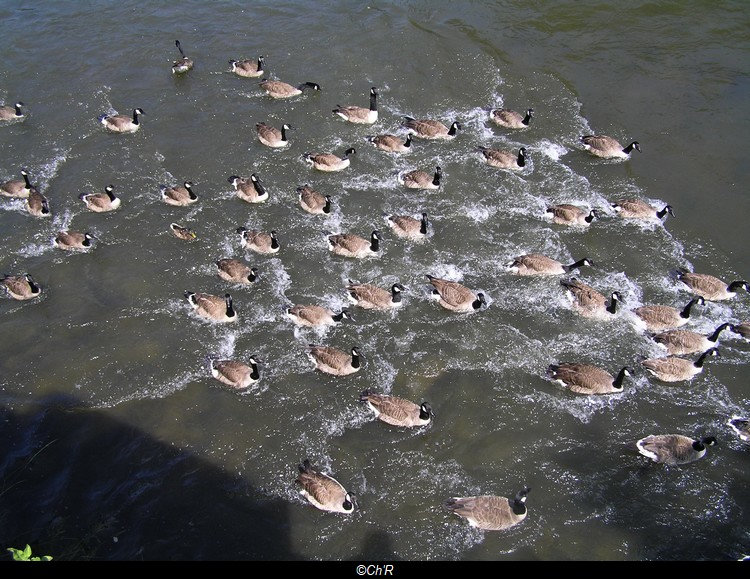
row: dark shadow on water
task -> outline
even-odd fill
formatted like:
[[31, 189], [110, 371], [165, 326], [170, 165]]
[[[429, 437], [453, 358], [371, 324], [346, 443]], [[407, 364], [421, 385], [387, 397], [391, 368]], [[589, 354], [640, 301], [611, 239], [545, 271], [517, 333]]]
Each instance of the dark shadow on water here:
[[112, 419], [104, 410], [85, 408], [78, 400], [57, 396], [23, 411], [0, 408], [0, 438], [3, 442], [3, 452], [0, 456], [0, 548], [32, 546], [35, 554], [50, 554], [57, 560], [300, 560], [290, 547], [288, 503], [261, 495], [240, 477], [229, 474], [191, 453], [165, 444], [128, 425]]

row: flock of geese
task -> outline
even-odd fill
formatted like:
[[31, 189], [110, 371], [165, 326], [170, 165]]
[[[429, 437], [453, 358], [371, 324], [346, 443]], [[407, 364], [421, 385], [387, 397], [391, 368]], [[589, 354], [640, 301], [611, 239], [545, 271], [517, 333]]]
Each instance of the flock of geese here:
[[[679, 270], [674, 275], [697, 296], [680, 309], [666, 305], [648, 305], [633, 310], [641, 327], [671, 355], [642, 361], [642, 365], [653, 377], [665, 382], [687, 381], [700, 373], [706, 360], [719, 354], [716, 346], [722, 331], [729, 330], [750, 338], [750, 323], [737, 324], [723, 323], [707, 336], [680, 328], [689, 322], [694, 307], [704, 305], [706, 300], [725, 300], [750, 287], [747, 281], [725, 282], [712, 276]], [[479, 529], [503, 530], [519, 523], [527, 516], [526, 501], [530, 488], [523, 488], [511, 498], [496, 496], [451, 497], [444, 506]], [[632, 369], [624, 367], [614, 376], [598, 366], [566, 362], [550, 365], [546, 375], [576, 394], [597, 395], [620, 392]], [[299, 467], [298, 483], [303, 496], [315, 507], [329, 512], [352, 513], [355, 502], [342, 484], [305, 460]], [[435, 416], [429, 402], [418, 403], [366, 389], [359, 398], [379, 420], [393, 426], [407, 428], [428, 426]], [[367, 136], [367, 141], [377, 149], [394, 155], [410, 151], [413, 139], [451, 141], [463, 127], [458, 120], [446, 125], [434, 119], [402, 118], [406, 137], [388, 134]], [[670, 465], [687, 463], [701, 458], [716, 439], [712, 436], [696, 439], [681, 435], [650, 435], [636, 442], [638, 451], [654, 461]], [[572, 307], [583, 316], [605, 320], [614, 316], [622, 296], [615, 291], [607, 297], [574, 276], [559, 283], [572, 300]], [[426, 275], [434, 297], [445, 310], [464, 313], [487, 307], [485, 296], [457, 282]], [[519, 276], [561, 276], [595, 264], [586, 257], [567, 265], [543, 254], [519, 255], [507, 264], [508, 271]], [[335, 376], [351, 375], [361, 369], [361, 355], [356, 345], [346, 352], [330, 346], [309, 344], [308, 354], [319, 371]], [[384, 311], [401, 306], [404, 286], [397, 282], [389, 288], [351, 282], [345, 289], [352, 303], [360, 308]], [[259, 365], [253, 356], [247, 363], [208, 356], [208, 370], [217, 381], [236, 389], [245, 389], [260, 379]], [[218, 323], [230, 323], [238, 320], [231, 296], [184, 291], [185, 299], [199, 317]], [[374, 230], [368, 239], [349, 233], [327, 234], [327, 245], [332, 254], [353, 259], [380, 255], [380, 231]], [[1, 196], [26, 199], [27, 212], [36, 217], [50, 216], [49, 204], [23, 169], [20, 178], [0, 185]], [[297, 326], [326, 327], [352, 317], [347, 307], [336, 313], [319, 305], [295, 305], [286, 309], [286, 314]], [[581, 136], [581, 148], [602, 159], [628, 159], [633, 151], [642, 151], [637, 140], [624, 147], [612, 137], [600, 135]], [[674, 216], [671, 205], [658, 209], [639, 199], [624, 199], [611, 204], [621, 218], [661, 222], [668, 214]], [[600, 213], [568, 204], [547, 207], [546, 218], [558, 225], [586, 228]], [[418, 218], [408, 215], [389, 215], [386, 221], [396, 236], [417, 242], [426, 238], [429, 225], [427, 212]], [[527, 157], [526, 147], [511, 152], [481, 146], [476, 149], [489, 166], [511, 171], [523, 171]], [[230, 284], [247, 285], [256, 282], [259, 270], [235, 258], [216, 260], [217, 275]], [[378, 89], [370, 88], [368, 107], [338, 105], [331, 111], [349, 123], [373, 125], [378, 119]], [[274, 254], [281, 248], [275, 231], [265, 232], [241, 227], [236, 230], [243, 248], [261, 254]], [[0, 283], [12, 299], [27, 300], [40, 296], [42, 289], [29, 273], [2, 276]], [[269, 195], [256, 173], [248, 178], [233, 175], [227, 178], [239, 198], [249, 203], [263, 203]], [[305, 153], [304, 160], [317, 171], [334, 172], [346, 169], [356, 151], [352, 146], [341, 155], [330, 153]], [[263, 78], [258, 86], [274, 99], [292, 98], [306, 91], [321, 91], [319, 84], [308, 81], [298, 86]], [[523, 113], [503, 108], [490, 111], [489, 120], [504, 129], [523, 130], [531, 124], [534, 110], [530, 108]], [[110, 133], [134, 133], [141, 128], [142, 109], [134, 108], [131, 115], [102, 115], [98, 120]], [[301, 208], [312, 215], [325, 215], [331, 212], [331, 198], [306, 185], [297, 189]], [[414, 171], [399, 174], [399, 182], [406, 188], [428, 190], [441, 188], [442, 169], [438, 166], [433, 173]], [[163, 203], [183, 207], [198, 201], [190, 180], [179, 186], [160, 186]], [[113, 211], [121, 204], [110, 185], [101, 193], [82, 194], [79, 199], [93, 212]], [[89, 232], [60, 231], [52, 242], [62, 250], [89, 250], [95, 237]], [[278, 128], [257, 122], [257, 139], [264, 145], [273, 149], [289, 146], [287, 123]], [[263, 56], [255, 59], [229, 61], [233, 74], [256, 79], [265, 76]], [[23, 101], [0, 108], [0, 122], [5, 124], [23, 120], [26, 114]], [[195, 62], [186, 56], [179, 41], [174, 42], [182, 57], [172, 64], [173, 74], [187, 74]], [[735, 417], [728, 422], [744, 442], [750, 442], [749, 420]], [[197, 236], [190, 229], [173, 222], [169, 228], [179, 239], [192, 240]], [[678, 356], [699, 354], [695, 361]]]

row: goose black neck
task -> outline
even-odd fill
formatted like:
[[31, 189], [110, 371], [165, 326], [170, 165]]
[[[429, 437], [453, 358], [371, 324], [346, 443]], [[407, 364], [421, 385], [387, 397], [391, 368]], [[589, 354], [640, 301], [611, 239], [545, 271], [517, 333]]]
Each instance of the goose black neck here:
[[192, 200], [196, 200], [197, 198], [197, 196], [192, 190], [189, 186], [186, 186], [186, 190], [187, 189], [189, 194], [189, 198]]
[[370, 96], [370, 106], [369, 104], [370, 111], [377, 111], [377, 93], [371, 93]]
[[336, 322], [340, 322], [343, 320], [344, 316], [344, 312], [343, 309], [340, 313], [332, 315], [332, 319]]
[[609, 303], [606, 308], [607, 312], [614, 315], [616, 313], [617, 309], [617, 304], [618, 300], [615, 298], [611, 297]]
[[519, 151], [517, 158], [517, 165], [520, 167], [525, 167], [526, 162], [525, 159], [525, 153], [521, 151]]
[[747, 287], [748, 284], [749, 283], [743, 280], [738, 280], [730, 283], [728, 287], [727, 286], [727, 291], [732, 293], [736, 293], [738, 289], [745, 287]]
[[[261, 196], [265, 194], [266, 192], [264, 187], [261, 182], [259, 178], [256, 177], [254, 181], [253, 180], [254, 187], [257, 193]], [[284, 139], [284, 137], [281, 138]]]
[[712, 349], [702, 353], [699, 357], [694, 363], [694, 366], [698, 368], [702, 368], [704, 364], [706, 359], [712, 353]]
[[40, 289], [38, 285], [37, 286], [33, 280], [30, 276], [27, 279], [31, 293], [35, 294], [39, 293]]
[[528, 111], [527, 111], [525, 116], [523, 120], [522, 119], [522, 124], [528, 126], [531, 120], [532, 116], [532, 114], [530, 110]]
[[48, 202], [46, 199], [42, 201], [42, 206], [41, 213], [45, 215], [46, 215], [50, 213]]
[[585, 222], [590, 224], [594, 219], [595, 217], [593, 210], [584, 218]]
[[455, 136], [457, 132], [458, 127], [457, 123], [454, 122], [449, 129], [448, 134], [450, 136]]
[[287, 141], [286, 126], [282, 126], [281, 131], [281, 140], [283, 141]]
[[622, 384], [626, 375], [627, 369], [627, 367], [623, 367], [619, 372], [613, 383], [613, 387], [619, 390], [623, 388]]
[[436, 186], [440, 186], [441, 178], [442, 173], [440, 169], [437, 169], [434, 175], [433, 179], [432, 184]]
[[233, 310], [233, 305], [231, 297], [227, 297], [225, 298], [226, 308], [226, 312], [225, 312], [227, 317], [234, 317], [236, 314], [234, 308]]
[[718, 327], [716, 329], [707, 339], [711, 342], [715, 343], [718, 339], [722, 331], [729, 327], [731, 324], [727, 323], [723, 323]]
[[420, 225], [420, 234], [425, 235], [427, 234], [427, 230], [428, 222], [427, 217], [428, 216], [424, 215], [421, 220]]
[[684, 319], [688, 319], [690, 316], [691, 311], [692, 307], [699, 301], [697, 299], [693, 299], [687, 304], [680, 314], [680, 317]]
[[24, 172], [23, 175], [25, 183], [25, 187], [28, 189], [32, 189], [32, 186], [29, 179], [28, 174]]
[[629, 154], [631, 153], [635, 146], [635, 142], [632, 142], [632, 143], [625, 147], [623, 150], [624, 153]]
[[132, 120], [133, 124], [138, 125], [139, 123], [137, 110], [134, 110]]
[[512, 510], [515, 515], [522, 515], [526, 514], [527, 510], [526, 506], [524, 501], [516, 497], [512, 502]]
[[476, 299], [472, 302], [472, 308], [475, 310], [479, 310], [484, 302], [484, 299], [482, 295], [478, 294]]
[[276, 234], [271, 234], [271, 248], [274, 249], [274, 250], [279, 248], [280, 247], [277, 239], [275, 235]]
[[401, 291], [397, 291], [396, 289], [392, 288], [391, 293], [391, 299], [392, 303], [400, 303], [402, 300]]
[[331, 202], [330, 197], [326, 197], [326, 202], [322, 210], [324, 214], [329, 214], [331, 210]]
[[252, 283], [256, 281], [258, 277], [257, 273], [255, 271], [251, 270], [247, 277], [247, 280]]
[[372, 237], [371, 235], [371, 242], [370, 249], [373, 253], [379, 251], [379, 239], [377, 236], [373, 235]]
[[82, 244], [84, 247], [88, 247], [91, 245], [91, 241], [89, 237], [84, 237], [84, 241], [83, 239]]
[[105, 191], [111, 203], [112, 202], [113, 202], [116, 198], [111, 188], [110, 190], [109, 188], [105, 190]]
[[419, 417], [421, 420], [425, 420], [429, 419], [430, 415], [429, 410], [425, 407], [425, 403], [420, 406], [420, 412]]
[[360, 366], [360, 357], [357, 353], [352, 353], [351, 366], [354, 368], [359, 368]]
[[411, 133], [409, 134], [408, 134], [406, 139], [404, 143], [403, 144], [404, 147], [408, 148], [411, 146], [412, 142], [412, 137]]
[[250, 377], [253, 380], [257, 381], [260, 377], [259, 370], [257, 365], [255, 362], [251, 362], [250, 364], [252, 371]]
[[668, 205], [661, 210], [656, 212], [657, 217], [660, 219], [664, 218], [665, 215], [669, 212], [670, 212], [671, 207]]
[[697, 452], [701, 452], [705, 450], [705, 445], [704, 445], [702, 440], [694, 440], [692, 444], [692, 448]]
[[580, 268], [582, 266], [586, 265], [586, 260], [585, 258], [574, 262], [574, 263], [567, 266], [563, 266], [563, 269], [567, 272]]

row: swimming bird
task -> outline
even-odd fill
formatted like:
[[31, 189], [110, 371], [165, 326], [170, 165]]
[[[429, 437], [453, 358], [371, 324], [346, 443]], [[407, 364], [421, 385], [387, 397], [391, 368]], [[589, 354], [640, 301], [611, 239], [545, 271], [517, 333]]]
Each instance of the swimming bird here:
[[249, 203], [262, 203], [269, 199], [269, 194], [262, 184], [258, 176], [254, 172], [248, 179], [233, 175], [228, 178], [228, 182], [234, 187], [238, 198]]
[[262, 122], [256, 124], [258, 139], [262, 144], [272, 148], [279, 148], [287, 146], [289, 143], [287, 136], [287, 130], [292, 129], [291, 125], [287, 124], [282, 125], [281, 129], [277, 129]]
[[101, 115], [98, 119], [110, 132], [121, 133], [135, 133], [140, 127], [139, 115], [145, 114], [143, 110], [139, 108], [133, 110], [132, 118], [127, 115]]
[[429, 424], [434, 416], [434, 412], [428, 402], [424, 402], [420, 405], [398, 397], [375, 393], [368, 389], [360, 394], [360, 401], [366, 404], [375, 414], [376, 418], [390, 425], [405, 427], [417, 427]]
[[313, 214], [330, 214], [331, 210], [331, 195], [323, 195], [308, 185], [297, 187], [296, 191], [299, 195], [299, 205], [307, 212]]
[[193, 185], [194, 185], [192, 181], [185, 181], [183, 186], [177, 186], [169, 187], [166, 185], [160, 185], [161, 198], [166, 204], [174, 206], [186, 206], [194, 203], [199, 199], [192, 189]]
[[121, 204], [121, 200], [113, 194], [113, 185], [108, 185], [105, 189], [105, 191], [100, 193], [91, 193], [87, 194], [83, 193], [79, 195], [79, 199], [83, 201], [89, 210], [96, 212], [105, 212], [117, 209]]
[[553, 380], [558, 382], [574, 393], [588, 395], [618, 393], [623, 391], [623, 381], [625, 377], [631, 375], [632, 369], [623, 366], [615, 378], [605, 370], [592, 365], [577, 363], [561, 363], [550, 365], [547, 370], [547, 375]]
[[602, 135], [587, 135], [580, 138], [584, 148], [590, 153], [595, 156], [608, 159], [619, 158], [625, 159], [629, 158], [633, 148], [641, 152], [640, 144], [636, 141], [631, 142], [627, 147], [623, 147], [618, 141], [611, 137]]
[[715, 348], [711, 348], [702, 353], [695, 362], [690, 360], [673, 356], [662, 358], [654, 358], [645, 360], [641, 363], [651, 375], [664, 382], [677, 382], [690, 380], [698, 374], [702, 372], [705, 360], [709, 357], [719, 357], [719, 350]]
[[172, 232], [174, 236], [182, 240], [191, 241], [197, 238], [196, 233], [191, 229], [180, 225], [176, 223], [171, 223], [169, 227]]
[[434, 175], [425, 172], [420, 170], [416, 170], [408, 172], [400, 173], [398, 176], [398, 181], [407, 188], [413, 189], [432, 190], [437, 189], [441, 186], [442, 171], [441, 167], [437, 165]]
[[643, 220], [646, 221], [660, 221], [668, 214], [675, 218], [674, 210], [671, 205], [666, 205], [663, 209], [659, 210], [644, 201], [637, 199], [623, 199], [611, 204], [616, 213], [622, 218]]
[[256, 61], [248, 59], [238, 61], [236, 60], [230, 60], [229, 62], [232, 67], [231, 71], [239, 76], [254, 78], [261, 77], [265, 72], [263, 68], [264, 60], [264, 56], [258, 56]]
[[349, 320], [353, 319], [345, 307], [337, 314], [327, 308], [315, 305], [295, 305], [286, 309], [286, 315], [296, 324], [300, 326], [311, 327], [320, 327], [331, 326], [341, 322], [345, 319]]
[[36, 217], [49, 217], [51, 214], [48, 201], [46, 197], [36, 189], [32, 189], [26, 199], [26, 208], [29, 213], [30, 214]]
[[250, 266], [240, 260], [229, 258], [224, 258], [214, 262], [218, 269], [218, 276], [225, 281], [246, 285], [256, 282], [258, 277], [258, 268]]
[[553, 206], [547, 207], [544, 215], [554, 223], [562, 225], [573, 226], [581, 226], [585, 227], [589, 226], [593, 219], [599, 217], [598, 211], [594, 209], [588, 211], [572, 204], [561, 204]]
[[176, 74], [184, 73], [192, 69], [194, 65], [193, 60], [187, 57], [183, 51], [180, 44], [179, 40], [175, 40], [175, 44], [180, 53], [182, 58], [174, 62], [172, 66], [172, 72]]
[[263, 79], [260, 83], [260, 87], [270, 96], [273, 98], [280, 99], [293, 97], [302, 94], [303, 91], [310, 89], [317, 91], [321, 91], [320, 86], [316, 83], [310, 82], [306, 82], [296, 87], [284, 82], [276, 80]]
[[367, 141], [371, 143], [376, 148], [387, 152], [402, 153], [410, 151], [412, 142], [412, 135], [408, 134], [405, 141], [402, 141], [400, 137], [390, 134], [383, 134], [381, 135], [371, 136], [366, 136]]
[[502, 108], [490, 110], [490, 119], [498, 125], [506, 128], [519, 129], [529, 128], [528, 127], [532, 119], [534, 110], [530, 108], [523, 114], [510, 109]]
[[29, 180], [28, 173], [24, 168], [21, 172], [23, 179], [18, 179], [10, 180], [0, 185], [0, 195], [13, 198], [28, 198], [31, 191], [35, 189]]
[[434, 140], [440, 139], [447, 140], [455, 138], [458, 130], [462, 129], [461, 125], [458, 121], [454, 121], [449, 128], [440, 121], [429, 119], [424, 119], [418, 120], [408, 116], [403, 116], [404, 120], [402, 124], [410, 133], [417, 137], [425, 139]]
[[695, 439], [682, 435], [668, 434], [666, 435], [650, 435], [637, 441], [636, 445], [639, 453], [651, 459], [655, 462], [670, 465], [686, 464], [701, 459], [706, 453], [706, 446], [716, 445], [716, 438], [712, 436], [704, 437], [700, 439]]
[[242, 246], [246, 248], [261, 254], [270, 254], [277, 253], [280, 249], [280, 245], [276, 236], [277, 234], [275, 230], [268, 233], [253, 229], [249, 230], [244, 227], [240, 227], [235, 231], [240, 234]]
[[337, 155], [330, 153], [305, 154], [303, 157], [306, 162], [319, 171], [330, 172], [340, 171], [346, 168], [350, 165], [350, 155], [356, 154], [355, 148], [348, 148], [345, 152], [343, 157], [338, 157]]
[[644, 324], [647, 331], [654, 332], [681, 327], [687, 323], [690, 317], [692, 308], [696, 305], [705, 305], [705, 300], [701, 297], [696, 297], [689, 302], [681, 311], [670, 306], [658, 305], [649, 305], [636, 308], [633, 312], [640, 320], [639, 324]]
[[739, 437], [742, 441], [746, 442], [750, 442], [750, 421], [746, 418], [738, 417], [734, 417], [727, 422], [732, 429]]
[[349, 279], [349, 284], [346, 289], [349, 295], [349, 299], [355, 304], [364, 309], [385, 310], [399, 307], [403, 304], [401, 294], [405, 287], [398, 283], [393, 284], [390, 291], [383, 289], [371, 284], [358, 284]]
[[85, 250], [91, 248], [94, 237], [90, 232], [78, 232], [66, 230], [58, 232], [53, 241], [53, 245], [59, 249], [68, 250]]
[[475, 292], [459, 283], [438, 278], [428, 274], [426, 276], [434, 288], [433, 293], [439, 300], [440, 305], [446, 309], [456, 312], [469, 312], [478, 310], [483, 305], [487, 306], [484, 294]]
[[684, 269], [681, 269], [676, 272], [679, 280], [688, 287], [691, 291], [707, 300], [716, 301], [725, 300], [734, 298], [740, 288], [750, 292], [750, 285], [747, 281], [741, 280], [734, 281], [728, 284], [716, 277], [706, 274], [691, 273]]
[[482, 155], [488, 165], [497, 168], [509, 170], [520, 171], [525, 167], [527, 154], [525, 147], [521, 147], [517, 154], [510, 151], [500, 150], [488, 148], [480, 145], [477, 149]]
[[185, 290], [184, 296], [198, 315], [210, 320], [223, 323], [236, 321], [238, 316], [233, 306], [233, 302], [230, 294], [228, 292], [224, 297], [203, 293], [197, 293]]
[[617, 304], [621, 299], [619, 292], [612, 292], [609, 301], [600, 293], [590, 286], [575, 278], [569, 280], [561, 280], [560, 285], [566, 289], [569, 296], [572, 300], [574, 309], [582, 315], [586, 317], [605, 319], [615, 315], [617, 308]]
[[526, 518], [527, 512], [526, 504], [527, 496], [531, 489], [527, 487], [518, 492], [512, 500], [505, 497], [488, 495], [467, 497], [451, 497], [445, 504], [446, 508], [458, 516], [466, 519], [472, 527], [492, 531], [506, 530], [522, 522]]
[[664, 346], [670, 355], [682, 355], [703, 352], [717, 345], [719, 337], [722, 331], [728, 328], [734, 332], [736, 327], [729, 323], [724, 323], [719, 326], [708, 336], [687, 330], [683, 330], [679, 329], [666, 331], [652, 336], [654, 341]]
[[422, 212], [420, 220], [407, 215], [391, 215], [386, 218], [389, 225], [396, 235], [400, 237], [416, 241], [423, 241], [427, 236], [428, 218], [427, 213]]
[[347, 121], [358, 124], [372, 124], [376, 122], [378, 118], [377, 101], [378, 92], [376, 87], [372, 87], [369, 94], [370, 100], [369, 109], [357, 106], [344, 106], [338, 105], [332, 112]]
[[348, 514], [352, 513], [354, 509], [353, 498], [337, 480], [330, 476], [313, 468], [309, 460], [305, 459], [299, 467], [300, 473], [295, 482], [301, 486], [300, 494], [304, 497], [314, 506], [320, 510]]
[[217, 380], [235, 389], [244, 389], [248, 387], [259, 380], [260, 376], [257, 362], [253, 356], [248, 358], [249, 365], [236, 360], [221, 359], [216, 355], [209, 355], [207, 358], [210, 374]]
[[374, 230], [371, 234], [370, 240], [349, 233], [345, 234], [327, 234], [327, 239], [329, 251], [339, 256], [357, 258], [361, 258], [377, 256], [380, 249], [380, 234], [378, 230]]
[[351, 348], [350, 354], [332, 347], [309, 344], [307, 351], [309, 356], [319, 371], [336, 376], [345, 376], [355, 373], [360, 370], [361, 364], [361, 359], [357, 346]]
[[0, 122], [4, 122], [16, 120], [20, 120], [26, 117], [22, 107], [25, 107], [24, 103], [19, 101], [12, 106], [4, 106], [0, 107]]
[[516, 257], [505, 265], [510, 272], [521, 276], [544, 275], [560, 275], [566, 273], [583, 266], [596, 266], [593, 262], [586, 257], [569, 265], [563, 265], [561, 262], [540, 254], [527, 254]]
[[41, 291], [41, 287], [37, 285], [30, 274], [26, 273], [22, 275], [6, 275], [0, 278], [0, 283], [6, 290], [9, 296], [14, 299], [19, 301], [28, 300], [40, 295]]

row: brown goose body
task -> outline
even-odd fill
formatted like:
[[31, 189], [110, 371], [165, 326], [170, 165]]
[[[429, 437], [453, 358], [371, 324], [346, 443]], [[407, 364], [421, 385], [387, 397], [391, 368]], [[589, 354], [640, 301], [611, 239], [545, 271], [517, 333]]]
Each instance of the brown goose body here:
[[595, 156], [608, 159], [628, 159], [633, 149], [641, 151], [639, 143], [635, 140], [625, 148], [615, 139], [611, 137], [603, 135], [589, 135], [581, 137], [581, 142], [585, 150]]
[[424, 402], [420, 405], [401, 398], [375, 393], [366, 389], [360, 396], [360, 401], [365, 403], [375, 414], [378, 419], [388, 424], [403, 427], [417, 427], [429, 424], [434, 416], [429, 404]]
[[234, 309], [231, 296], [227, 294], [223, 297], [210, 294], [200, 293], [185, 291], [185, 297], [196, 313], [202, 317], [214, 321], [224, 323], [233, 322], [237, 320], [237, 315]]
[[650, 435], [637, 441], [636, 445], [640, 454], [646, 456], [655, 462], [670, 465], [686, 464], [701, 459], [706, 453], [706, 446], [715, 444], [715, 437], [708, 437], [698, 440], [683, 435], [671, 434], [665, 435]]
[[484, 530], [495, 531], [505, 530], [518, 524], [526, 518], [527, 510], [525, 505], [526, 495], [531, 491], [528, 487], [517, 493], [513, 500], [505, 497], [488, 495], [468, 497], [453, 497], [446, 502], [446, 508], [458, 516], [466, 519], [471, 526]]
[[525, 254], [515, 258], [506, 265], [511, 273], [522, 276], [551, 275], [561, 275], [585, 265], [590, 266], [595, 265], [591, 261], [585, 258], [567, 266], [558, 261], [541, 254]]
[[29, 214], [36, 217], [49, 217], [51, 214], [48, 201], [46, 197], [36, 189], [32, 189], [26, 199], [26, 208]]
[[263, 186], [258, 176], [254, 173], [248, 178], [244, 178], [234, 175], [229, 177], [228, 181], [235, 189], [238, 198], [249, 203], [261, 203], [266, 201], [270, 196]]
[[395, 153], [403, 153], [411, 151], [412, 135], [408, 133], [406, 140], [403, 140], [398, 136], [390, 134], [381, 134], [383, 135], [371, 136], [366, 136], [367, 140], [376, 148], [383, 151]]
[[349, 122], [357, 124], [372, 124], [376, 122], [378, 118], [377, 103], [378, 92], [376, 87], [370, 88], [370, 104], [369, 108], [357, 106], [344, 106], [338, 105], [332, 112]]
[[53, 241], [54, 246], [60, 249], [67, 250], [86, 250], [91, 248], [93, 236], [88, 232], [78, 232], [66, 230], [57, 233]]
[[386, 218], [391, 229], [397, 236], [414, 241], [423, 241], [426, 237], [428, 224], [427, 213], [422, 213], [421, 220], [407, 215], [392, 215]]
[[561, 280], [560, 285], [565, 288], [573, 301], [573, 307], [577, 312], [586, 317], [605, 319], [609, 318], [616, 313], [617, 302], [621, 299], [620, 295], [617, 291], [612, 293], [609, 300], [603, 295], [590, 286], [575, 278], [568, 280]]
[[300, 472], [295, 482], [301, 486], [300, 494], [304, 497], [314, 506], [320, 510], [348, 514], [354, 511], [353, 499], [343, 486], [334, 478], [313, 468], [310, 462], [307, 458], [299, 468]]
[[248, 265], [240, 260], [229, 258], [225, 258], [216, 261], [215, 264], [218, 269], [217, 273], [220, 278], [231, 283], [235, 283], [244, 285], [248, 285], [256, 281], [258, 272], [257, 268]]
[[350, 281], [346, 289], [349, 295], [349, 299], [355, 304], [364, 309], [385, 310], [396, 308], [402, 305], [401, 293], [403, 290], [403, 286], [397, 283], [392, 286], [390, 291], [381, 288], [371, 284], [357, 284]]
[[351, 319], [346, 308], [342, 309], [340, 313], [336, 314], [327, 308], [316, 305], [295, 305], [286, 309], [286, 315], [297, 325], [309, 327], [320, 327], [331, 326], [341, 322], [344, 319]]
[[468, 288], [459, 283], [443, 279], [437, 278], [428, 274], [427, 278], [435, 289], [436, 294], [439, 298], [440, 305], [446, 309], [456, 312], [470, 312], [480, 309], [482, 305], [486, 305], [485, 297], [483, 293], [476, 293]]
[[267, 79], [260, 82], [260, 88], [273, 98], [278, 99], [290, 98], [302, 94], [304, 90], [309, 89], [320, 91], [321, 90], [319, 85], [311, 82], [307, 82], [297, 87], [281, 81], [275, 80], [269, 80]]
[[692, 331], [679, 329], [666, 331], [653, 336], [653, 340], [665, 347], [670, 355], [682, 355], [703, 352], [713, 347], [717, 344], [720, 333], [725, 329], [729, 328], [733, 330], [736, 327], [728, 323], [724, 323], [719, 326], [711, 335], [707, 336]]
[[25, 104], [22, 102], [18, 102], [11, 106], [4, 106], [0, 107], [0, 122], [5, 122], [21, 120], [25, 118], [25, 114], [22, 108]]
[[0, 278], [0, 285], [4, 287], [10, 297], [16, 300], [22, 301], [31, 299], [41, 294], [41, 287], [36, 284], [30, 274], [24, 274], [22, 275], [7, 275]]
[[547, 374], [552, 380], [560, 382], [565, 387], [576, 394], [590, 395], [618, 393], [623, 391], [622, 383], [625, 376], [631, 376], [628, 368], [621, 369], [617, 377], [613, 377], [610, 373], [598, 367], [592, 365], [576, 363], [562, 363], [548, 366]]
[[734, 281], [729, 284], [718, 278], [708, 274], [692, 273], [684, 270], [680, 270], [677, 275], [678, 279], [690, 289], [694, 293], [708, 300], [715, 301], [719, 301], [734, 298], [740, 288], [750, 292], [750, 284], [743, 280]]
[[186, 56], [181, 47], [179, 40], [175, 40], [175, 45], [181, 54], [181, 58], [175, 61], [172, 66], [172, 72], [175, 74], [182, 74], [187, 72], [194, 67], [194, 61]]
[[220, 359], [214, 355], [208, 358], [210, 372], [215, 379], [235, 389], [244, 389], [248, 387], [259, 380], [260, 376], [257, 364], [253, 357], [249, 358], [249, 365], [236, 360]]
[[140, 129], [140, 121], [139, 116], [143, 114], [143, 109], [137, 108], [133, 110], [132, 117], [127, 115], [101, 115], [98, 120], [103, 124], [108, 131], [115, 133], [133, 133]]
[[10, 180], [0, 185], [0, 195], [13, 198], [28, 198], [32, 190], [35, 190], [29, 179], [28, 174], [26, 170], [21, 170], [22, 179], [18, 179]]
[[181, 186], [177, 186], [169, 187], [165, 185], [160, 185], [160, 193], [163, 201], [167, 204], [173, 206], [187, 206], [197, 202], [198, 198], [192, 189], [193, 184], [191, 181], [187, 181]]
[[268, 233], [257, 230], [249, 230], [240, 226], [237, 230], [241, 237], [242, 246], [255, 252], [261, 254], [272, 254], [276, 253], [281, 249], [277, 239], [275, 229]]
[[698, 359], [694, 362], [690, 360], [673, 356], [658, 358], [645, 359], [642, 364], [651, 375], [664, 382], [678, 382], [690, 380], [703, 371], [704, 360], [709, 357], [715, 357], [719, 356], [717, 348], [711, 348], [700, 355]]
[[528, 127], [533, 116], [533, 109], [529, 109], [523, 114], [513, 110], [505, 108], [501, 108], [499, 109], [493, 109], [490, 113], [490, 119], [498, 125], [505, 128], [518, 129], [524, 129]]
[[361, 237], [353, 234], [336, 234], [328, 235], [327, 239], [329, 250], [336, 255], [354, 258], [363, 258], [377, 256], [380, 249], [379, 242], [380, 241], [379, 232], [376, 230], [372, 232], [370, 240]]
[[424, 171], [418, 170], [400, 173], [398, 177], [399, 182], [408, 188], [413, 189], [433, 190], [439, 188], [441, 184], [442, 170], [438, 165], [433, 175]]
[[526, 164], [526, 148], [522, 146], [516, 154], [511, 151], [493, 149], [481, 146], [477, 148], [487, 164], [496, 168], [517, 171], [522, 170]]
[[596, 210], [586, 210], [571, 204], [560, 204], [546, 208], [545, 214], [554, 223], [562, 225], [587, 227], [597, 215]]
[[287, 124], [283, 124], [281, 130], [261, 122], [256, 124], [256, 129], [259, 141], [266, 146], [273, 148], [277, 148], [286, 147], [289, 143], [287, 136], [287, 130], [291, 129], [291, 126]]
[[340, 171], [346, 168], [350, 165], [350, 155], [356, 154], [355, 148], [348, 148], [342, 158], [332, 153], [305, 154], [304, 158], [306, 162], [316, 169], [323, 172], [335, 172]]
[[319, 215], [322, 214], [329, 214], [331, 211], [331, 199], [330, 195], [324, 195], [307, 185], [297, 187], [297, 192], [299, 195], [299, 201], [300, 205], [306, 212]]
[[253, 78], [261, 77], [265, 72], [263, 69], [264, 58], [260, 56], [255, 60], [247, 59], [236, 61], [238, 60], [230, 60], [229, 62], [232, 68], [231, 71], [237, 75], [242, 77]]
[[637, 308], [633, 311], [647, 331], [656, 332], [680, 327], [684, 325], [688, 322], [691, 312], [693, 306], [697, 304], [704, 305], [705, 303], [704, 298], [698, 297], [690, 301], [682, 311], [670, 306], [658, 305], [650, 305]]
[[106, 212], [114, 210], [121, 206], [121, 199], [114, 195], [112, 185], [108, 185], [105, 189], [105, 191], [100, 193], [80, 194], [79, 199], [83, 201], [86, 206], [90, 211], [97, 212]]
[[615, 211], [620, 217], [627, 219], [636, 219], [644, 221], [659, 221], [667, 214], [674, 216], [673, 208], [667, 204], [661, 211], [643, 201], [638, 199], [623, 199], [611, 204]]
[[360, 369], [361, 363], [360, 356], [356, 347], [351, 348], [351, 354], [332, 347], [322, 346], [311, 344], [308, 347], [308, 354], [318, 370], [325, 373], [336, 376], [346, 376], [355, 373]]
[[410, 133], [419, 138], [431, 140], [449, 140], [455, 138], [457, 131], [463, 127], [455, 120], [449, 128], [440, 121], [429, 119], [415, 119], [411, 117], [405, 116], [402, 124]]
[[169, 227], [174, 236], [182, 240], [189, 241], [194, 241], [197, 237], [196, 233], [191, 229], [187, 227], [182, 226], [176, 223], [171, 223]]

